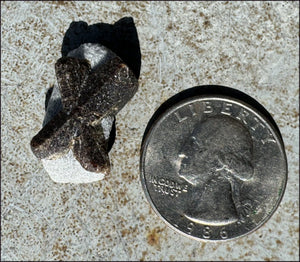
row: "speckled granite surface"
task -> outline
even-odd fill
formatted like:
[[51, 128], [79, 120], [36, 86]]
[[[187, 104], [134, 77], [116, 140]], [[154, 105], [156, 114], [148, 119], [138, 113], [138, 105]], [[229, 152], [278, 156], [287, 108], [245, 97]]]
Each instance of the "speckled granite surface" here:
[[[299, 260], [299, 172], [298, 168], [299, 148], [298, 106], [299, 86], [298, 70], [299, 44], [298, 35], [299, 29], [298, 18], [299, 6], [297, 2], [97, 2], [71, 2], [65, 3], [49, 2], [1, 2], [1, 9], [1, 133], [2, 146], [1, 165], [1, 260], [210, 260]], [[254, 233], [236, 240], [219, 243], [198, 242], [187, 238], [170, 229], [151, 209], [143, 193], [139, 178], [139, 153], [142, 136], [148, 121], [159, 105], [176, 93], [190, 87], [205, 84], [219, 84], [239, 89], [257, 99], [272, 115], [279, 126], [285, 143], [289, 167], [289, 176], [286, 191], [278, 210], [268, 222]], [[59, 184], [53, 182], [30, 150], [30, 140], [39, 130], [43, 121], [45, 91], [55, 82], [54, 63], [59, 58], [63, 35], [72, 21], [84, 20], [90, 24], [101, 22], [113, 23], [124, 16], [132, 16], [135, 20], [141, 46], [142, 64], [139, 91], [117, 116], [117, 137], [110, 155], [112, 163], [112, 174], [99, 182], [79, 185]]]

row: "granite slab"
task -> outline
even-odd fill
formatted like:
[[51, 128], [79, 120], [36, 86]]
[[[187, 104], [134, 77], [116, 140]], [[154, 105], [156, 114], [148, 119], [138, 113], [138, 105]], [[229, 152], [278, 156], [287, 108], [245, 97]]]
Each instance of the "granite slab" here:
[[[299, 3], [290, 1], [268, 2], [224, 2], [126, 2], [88, 2], [57, 1], [47, 2], [11, 2], [1, 2], [1, 206], [1, 260], [131, 260], [162, 260], [166, 261], [181, 260], [232, 260], [260, 260], [271, 261], [299, 259], [299, 58]], [[254, 233], [238, 239], [219, 243], [199, 242], [185, 237], [171, 229], [154, 213], [146, 199], [139, 178], [140, 147], [144, 131], [151, 116], [162, 103], [178, 92], [194, 86], [211, 84], [227, 86], [241, 90], [260, 102], [271, 114], [280, 128], [285, 145], [289, 168], [289, 176], [285, 194], [278, 209], [269, 221]], [[53, 182], [30, 150], [30, 139], [40, 130], [44, 115], [45, 91], [55, 83], [54, 63], [61, 56], [60, 49], [64, 33], [72, 21], [84, 21], [90, 24], [101, 22], [113, 23], [125, 16], [133, 16], [138, 33], [142, 57], [142, 63], [138, 91], [133, 98], [117, 115], [115, 144], [109, 154], [111, 161], [111, 174], [101, 181], [85, 184], [61, 184]]]

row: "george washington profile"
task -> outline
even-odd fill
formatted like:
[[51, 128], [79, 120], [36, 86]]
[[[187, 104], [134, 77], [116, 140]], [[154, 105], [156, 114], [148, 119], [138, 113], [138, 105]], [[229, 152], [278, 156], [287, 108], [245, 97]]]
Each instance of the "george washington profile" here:
[[179, 166], [178, 175], [192, 185], [192, 199], [184, 212], [187, 218], [200, 223], [220, 225], [232, 223], [243, 219], [246, 215], [240, 199], [240, 190], [243, 183], [252, 178], [253, 172], [252, 160], [253, 152], [253, 144], [251, 136], [249, 132], [242, 123], [228, 116], [221, 115], [210, 117], [196, 125], [191, 135], [185, 141], [179, 153]]

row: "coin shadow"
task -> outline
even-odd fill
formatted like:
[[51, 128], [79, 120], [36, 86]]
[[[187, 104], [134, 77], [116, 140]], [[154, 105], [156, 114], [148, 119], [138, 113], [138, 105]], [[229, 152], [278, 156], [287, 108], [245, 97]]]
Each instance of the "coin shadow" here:
[[181, 101], [190, 98], [197, 96], [208, 95], [219, 95], [228, 96], [239, 100], [251, 106], [257, 110], [266, 117], [276, 130], [280, 137], [282, 143], [283, 143], [282, 136], [278, 127], [276, 123], [271, 115], [260, 103], [250, 96], [236, 89], [224, 86], [218, 85], [205, 85], [201, 86], [197, 86], [184, 90], [173, 96], [163, 103], [156, 111], [152, 117], [149, 121], [143, 135], [142, 146], [150, 130], [152, 125], [158, 120], [160, 116], [170, 108]]

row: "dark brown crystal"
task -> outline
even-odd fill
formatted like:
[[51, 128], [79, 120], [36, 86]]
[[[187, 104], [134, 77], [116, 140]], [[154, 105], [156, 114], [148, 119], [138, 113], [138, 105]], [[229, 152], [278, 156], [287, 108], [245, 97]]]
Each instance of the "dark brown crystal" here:
[[31, 144], [32, 152], [40, 159], [45, 158], [52, 159], [60, 156], [72, 149], [75, 157], [86, 170], [94, 172], [108, 172], [110, 164], [107, 149], [108, 145], [103, 133], [100, 122], [104, 117], [115, 115], [131, 98], [137, 90], [138, 86], [138, 82], [135, 76], [119, 57], [115, 57], [104, 64], [92, 70], [87, 60], [68, 57], [63, 57], [58, 60], [55, 66], [57, 78], [62, 99], [63, 109], [47, 123], [37, 135], [33, 137]]

